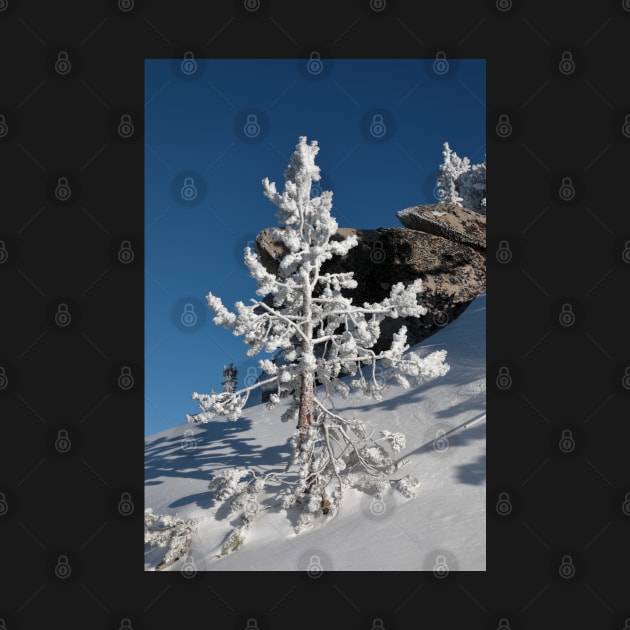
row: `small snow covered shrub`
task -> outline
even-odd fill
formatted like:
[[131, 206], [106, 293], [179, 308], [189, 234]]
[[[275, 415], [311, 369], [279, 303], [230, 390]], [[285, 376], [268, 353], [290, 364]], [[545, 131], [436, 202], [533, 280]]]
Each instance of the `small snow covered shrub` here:
[[144, 515], [144, 542], [149, 545], [166, 548], [165, 554], [160, 563], [156, 566], [156, 570], [161, 570], [172, 564], [179, 559], [187, 555], [191, 542], [191, 535], [200, 519], [191, 519], [186, 521], [172, 515], [155, 515], [151, 508], [146, 508]]

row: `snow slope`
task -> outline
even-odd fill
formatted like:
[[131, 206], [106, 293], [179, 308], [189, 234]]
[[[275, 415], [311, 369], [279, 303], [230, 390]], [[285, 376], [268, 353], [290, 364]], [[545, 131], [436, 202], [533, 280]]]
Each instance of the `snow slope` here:
[[[220, 419], [201, 426], [182, 425], [145, 438], [145, 505], [156, 514], [172, 514], [184, 519], [198, 518], [188, 557], [180, 559], [165, 570], [307, 570], [315, 573], [319, 570], [388, 570], [485, 571], [486, 530], [485, 389], [485, 295], [477, 297], [459, 318], [413, 349], [423, 355], [444, 347], [451, 368], [447, 375], [408, 390], [391, 384], [380, 403], [357, 395], [336, 402], [338, 408], [367, 419], [380, 429], [405, 432], [408, 441], [402, 455], [410, 460], [400, 471], [400, 477], [410, 473], [421, 481], [414, 498], [409, 499], [397, 492], [385, 495], [382, 501], [355, 490], [348, 490], [338, 514], [297, 535], [292, 531], [298, 517], [295, 511], [284, 512], [270, 503], [248, 530], [244, 546], [228, 556], [217, 558], [224, 540], [239, 519], [227, 514], [226, 505], [215, 502], [207, 486], [214, 470], [229, 467], [252, 467], [256, 470], [282, 470], [290, 453], [286, 440], [294, 428], [278, 420], [288, 401], [284, 400], [270, 412], [263, 404], [245, 408], [245, 417], [234, 423]], [[145, 570], [154, 570], [167, 550], [145, 546]]]

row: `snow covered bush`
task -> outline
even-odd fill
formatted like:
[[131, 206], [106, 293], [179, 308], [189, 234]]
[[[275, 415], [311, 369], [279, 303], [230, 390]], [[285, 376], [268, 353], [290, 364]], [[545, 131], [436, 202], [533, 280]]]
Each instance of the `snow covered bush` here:
[[468, 157], [461, 158], [452, 150], [446, 141], [443, 146], [443, 162], [440, 166], [437, 178], [438, 194], [441, 202], [448, 203], [454, 203], [482, 214], [486, 213], [486, 163], [471, 165]]
[[[399, 283], [392, 287], [390, 295], [379, 303], [356, 305], [344, 291], [358, 286], [351, 273], [322, 273], [322, 264], [334, 256], [342, 256], [358, 243], [355, 235], [340, 241], [331, 239], [339, 227], [330, 212], [333, 203], [331, 190], [312, 197], [312, 184], [321, 178], [314, 159], [319, 150], [316, 140], [307, 145], [306, 137], [300, 137], [285, 173], [284, 191], [280, 192], [266, 177], [262, 182], [265, 196], [276, 206], [280, 227], [271, 230], [271, 237], [284, 244], [286, 251], [275, 276], [266, 270], [256, 253], [245, 247], [244, 260], [258, 286], [256, 293], [266, 300], [252, 298], [250, 306], [238, 301], [231, 313], [213, 293], [207, 295], [208, 306], [215, 312], [214, 322], [244, 337], [248, 358], [263, 351], [281, 356], [281, 360], [260, 359], [259, 366], [264, 376], [255, 383], [238, 391], [206, 394], [193, 393], [192, 397], [200, 403], [201, 413], [186, 416], [190, 423], [208, 422], [218, 415], [233, 421], [240, 418], [251, 390], [258, 388], [272, 389], [267, 404], [271, 409], [287, 394], [293, 397], [292, 403], [279, 419], [296, 425], [288, 441], [293, 451], [285, 471], [259, 477], [251, 470], [219, 471], [210, 485], [218, 500], [229, 500], [244, 520], [224, 546], [223, 554], [241, 545], [243, 529], [258, 516], [257, 497], [262, 490], [274, 487], [284, 509], [295, 506], [303, 510], [295, 530], [299, 531], [319, 515], [333, 516], [341, 504], [344, 488], [351, 486], [365, 489], [393, 487], [409, 497], [418, 480], [390, 478], [404, 462], [392, 458], [405, 447], [404, 435], [384, 430], [378, 435], [359, 418], [343, 416], [334, 408], [333, 395], [348, 396], [352, 390], [361, 391], [378, 400], [382, 399], [382, 369], [404, 386], [446, 374], [445, 351], [437, 351], [424, 358], [408, 350], [405, 326], [400, 328], [389, 349], [376, 353], [373, 349], [380, 335], [380, 323], [387, 317], [393, 318], [424, 315], [427, 309], [417, 302], [423, 286], [420, 278], [408, 286]], [[350, 376], [350, 385], [339, 378], [344, 375]]]
[[156, 567], [156, 571], [162, 570], [187, 554], [191, 543], [191, 536], [195, 525], [199, 522], [198, 518], [185, 521], [177, 517], [169, 515], [155, 515], [151, 508], [146, 508], [144, 515], [144, 541], [147, 545], [167, 548], [164, 557]]

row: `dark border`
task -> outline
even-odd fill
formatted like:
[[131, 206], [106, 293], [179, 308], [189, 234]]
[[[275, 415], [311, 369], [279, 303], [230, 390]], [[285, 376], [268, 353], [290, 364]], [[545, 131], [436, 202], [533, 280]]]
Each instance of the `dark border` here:
[[[39, 620], [92, 627], [246, 627], [248, 618], [258, 619], [258, 628], [335, 625], [372, 628], [379, 617], [388, 630], [436, 617], [441, 626], [499, 628], [576, 626], [625, 627], [627, 594], [612, 565], [626, 566], [630, 492], [623, 431], [630, 389], [626, 385], [630, 353], [624, 332], [627, 317], [623, 287], [628, 280], [630, 231], [622, 204], [630, 131], [625, 125], [630, 108], [622, 74], [613, 60], [627, 58], [630, 3], [620, 0], [591, 7], [584, 15], [571, 6], [555, 13], [514, 0], [448, 3], [428, 9], [394, 0], [313, 5], [306, 20], [301, 6], [284, 0], [247, 0], [218, 6], [185, 2], [175, 9], [137, 0], [113, 0], [94, 6], [76, 1], [44, 4], [0, 0], [0, 64], [4, 87], [0, 100], [0, 153], [3, 200], [0, 267], [3, 283], [1, 374], [0, 529], [5, 577], [0, 615], [7, 629], [34, 627]], [[143, 439], [143, 265], [126, 265], [117, 257], [123, 239], [141, 254], [143, 239], [143, 59], [180, 57], [189, 49], [198, 57], [296, 57], [321, 49], [323, 57], [408, 57], [487, 58], [489, 198], [488, 229], [488, 571], [484, 574], [452, 574], [444, 581], [425, 574], [394, 574], [359, 585], [354, 575], [338, 573], [317, 584], [299, 575], [199, 574], [192, 580], [178, 574], [144, 574], [141, 555], [143, 476], [141, 458]], [[136, 123], [134, 135], [121, 138], [116, 123], [124, 113]], [[509, 370], [510, 387], [496, 379]], [[118, 509], [124, 496], [134, 508]], [[60, 181], [72, 194], [58, 194]], [[568, 430], [574, 448], [565, 447]]]

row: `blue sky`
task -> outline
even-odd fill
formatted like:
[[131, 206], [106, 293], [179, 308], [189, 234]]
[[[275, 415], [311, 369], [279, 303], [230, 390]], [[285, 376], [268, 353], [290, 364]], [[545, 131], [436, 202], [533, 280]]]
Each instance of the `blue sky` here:
[[434, 203], [435, 173], [441, 161], [442, 145], [446, 140], [457, 154], [477, 164], [485, 159], [485, 60], [344, 60], [322, 60], [313, 55], [311, 59], [293, 60], [145, 60], [145, 436], [186, 422], [185, 414], [200, 411], [190, 394], [221, 391], [222, 368], [231, 361], [238, 368], [239, 385], [256, 374], [256, 358], [244, 357], [248, 346], [230, 331], [214, 325], [204, 297], [210, 291], [221, 297], [227, 307], [255, 296], [256, 286], [243, 262], [243, 250], [262, 228], [276, 225], [275, 208], [263, 195], [261, 180], [266, 176], [283, 190], [283, 174], [300, 135], [319, 142], [320, 151], [315, 162], [321, 167], [322, 189], [334, 191], [332, 213], [341, 227], [369, 228], [400, 227], [395, 211], [414, 205]]

